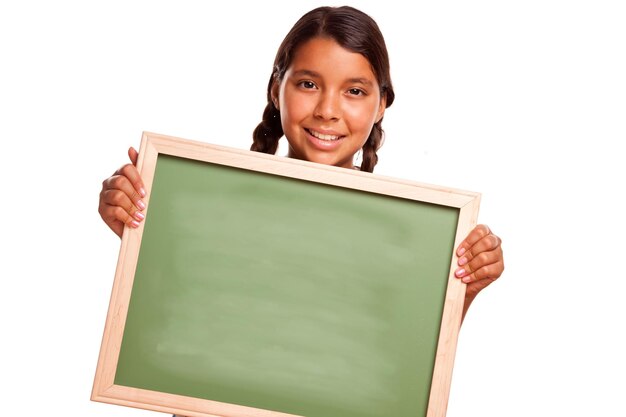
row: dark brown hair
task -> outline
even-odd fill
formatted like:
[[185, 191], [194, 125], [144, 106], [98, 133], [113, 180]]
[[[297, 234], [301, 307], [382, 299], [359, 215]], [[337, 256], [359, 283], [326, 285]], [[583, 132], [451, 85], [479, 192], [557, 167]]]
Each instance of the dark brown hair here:
[[[250, 150], [273, 154], [277, 151], [279, 139], [284, 135], [281, 123], [280, 114], [272, 101], [271, 92], [274, 82], [281, 82], [299, 46], [312, 38], [319, 37], [331, 38], [344, 48], [362, 55], [369, 61], [380, 88], [381, 98], [386, 97], [386, 108], [392, 104], [395, 96], [391, 81], [388, 55], [384, 39], [375, 21], [368, 15], [352, 7], [344, 6], [340, 7], [322, 7], [314, 9], [301, 17], [286, 36], [279, 48], [275, 59], [272, 73], [268, 84], [267, 97], [268, 102], [264, 111], [262, 121], [253, 131], [253, 143]], [[369, 136], [362, 149], [362, 163], [360, 169], [371, 173], [378, 160], [376, 152], [383, 143], [382, 119], [375, 123]]]

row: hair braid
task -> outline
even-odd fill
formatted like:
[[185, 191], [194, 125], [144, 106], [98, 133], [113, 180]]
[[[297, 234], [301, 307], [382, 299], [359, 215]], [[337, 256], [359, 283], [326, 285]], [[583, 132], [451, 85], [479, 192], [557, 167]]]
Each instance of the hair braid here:
[[377, 151], [382, 146], [383, 138], [383, 131], [381, 125], [381, 121], [378, 121], [373, 127], [369, 137], [362, 148], [362, 161], [360, 170], [364, 172], [373, 172], [373, 170], [378, 161]]
[[283, 131], [281, 123], [280, 113], [271, 100], [268, 100], [268, 103], [263, 113], [263, 119], [255, 129], [253, 132], [253, 143], [251, 146], [250, 150], [270, 154], [275, 154], [277, 150], [279, 140], [283, 135]]

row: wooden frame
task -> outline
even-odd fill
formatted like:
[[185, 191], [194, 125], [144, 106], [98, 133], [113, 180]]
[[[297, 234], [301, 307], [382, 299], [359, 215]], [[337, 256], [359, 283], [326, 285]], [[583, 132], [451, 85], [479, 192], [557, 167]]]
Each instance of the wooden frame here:
[[[313, 182], [456, 208], [459, 214], [454, 245], [455, 249], [475, 225], [479, 207], [480, 195], [476, 193], [429, 185], [281, 157], [244, 151], [150, 133], [143, 133], [138, 165], [148, 194], [144, 200], [150, 210], [150, 198], [158, 154], [169, 155]], [[124, 232], [92, 393], [91, 400], [193, 417], [224, 416], [234, 417], [253, 416], [275, 417], [292, 415], [209, 400], [118, 385], [114, 383], [117, 366], [143, 233], [144, 222], [136, 229], [125, 228]], [[450, 262], [450, 268], [428, 404], [427, 417], [445, 417], [458, 333], [461, 322], [465, 291], [465, 284], [453, 277], [458, 258], [454, 254]]]

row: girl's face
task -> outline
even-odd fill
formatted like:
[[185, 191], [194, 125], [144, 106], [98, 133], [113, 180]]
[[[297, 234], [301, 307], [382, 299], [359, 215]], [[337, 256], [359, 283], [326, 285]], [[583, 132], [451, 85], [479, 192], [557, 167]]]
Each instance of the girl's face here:
[[280, 111], [283, 130], [289, 144], [289, 157], [342, 167], [353, 168], [353, 160], [355, 155], [362, 147], [368, 138], [374, 124], [383, 117], [386, 101], [381, 95], [379, 85], [368, 61], [363, 55], [349, 51], [331, 39], [318, 37], [310, 40], [300, 46], [296, 51], [291, 64], [280, 83], [275, 83], [272, 88], [272, 99]]

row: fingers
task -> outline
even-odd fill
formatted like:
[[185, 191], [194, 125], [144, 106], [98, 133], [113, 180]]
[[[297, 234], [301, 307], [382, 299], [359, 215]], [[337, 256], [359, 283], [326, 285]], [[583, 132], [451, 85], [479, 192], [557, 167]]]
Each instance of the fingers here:
[[127, 226], [135, 228], [139, 226], [139, 221], [133, 219], [137, 217], [131, 217], [125, 210], [118, 206], [108, 205], [110, 204], [101, 203], [99, 210], [101, 216], [107, 225], [120, 237], [122, 236], [124, 226]]
[[499, 237], [492, 234], [488, 234], [475, 243], [473, 246], [469, 247], [459, 259], [459, 265], [461, 266], [466, 264], [470, 262], [477, 256], [485, 252], [493, 251], [497, 249], [501, 245], [501, 241]]
[[472, 246], [485, 237], [491, 234], [491, 232], [488, 226], [482, 224], [475, 227], [465, 239], [459, 246], [457, 250], [457, 256], [462, 257], [468, 249], [469, 250]]
[[457, 268], [454, 275], [465, 283], [470, 283], [480, 280], [489, 279], [494, 280], [501, 276], [504, 269], [504, 266], [501, 249], [481, 253], [468, 263]]
[[[136, 228], [145, 217], [143, 211], [146, 207], [143, 199], [146, 195], [142, 180], [136, 168], [133, 164], [126, 164], [119, 169], [110, 177], [103, 181], [99, 204], [99, 213], [105, 222], [117, 235], [121, 237], [125, 226]], [[131, 161], [135, 163], [137, 158], [136, 152], [133, 148], [129, 148], [129, 155]]]
[[[146, 193], [144, 189], [142, 180], [136, 168], [133, 165], [127, 164], [122, 167], [112, 176], [106, 179], [103, 183], [103, 191], [110, 190], [119, 190], [129, 198], [138, 209], [142, 210], [146, 207], [141, 198], [145, 197]], [[116, 196], [117, 200], [114, 202], [125, 202], [121, 196]]]
[[131, 159], [131, 163], [135, 166], [137, 165], [138, 153], [133, 147], [130, 147], [128, 151], [128, 154], [130, 161]]
[[[132, 227], [138, 226], [138, 222], [142, 221], [146, 217], [142, 212], [145, 207], [145, 205], [141, 199], [137, 198], [133, 201], [128, 195], [117, 189], [106, 189], [101, 194], [101, 201], [110, 216]], [[107, 208], [106, 206], [110, 206], [112, 208]]]
[[[126, 164], [116, 171], [113, 176], [104, 181], [112, 180], [114, 177], [118, 176], [125, 177], [126, 180], [128, 180], [134, 190], [139, 196], [144, 197], [146, 195], [142, 179], [137, 169], [134, 165], [130, 164]], [[132, 149], [134, 151], [135, 150], [131, 148], [129, 151], [129, 157]], [[121, 179], [117, 179], [117, 181], [121, 181]]]
[[470, 283], [482, 280], [488, 280], [491, 282], [500, 277], [504, 269], [503, 253], [501, 246], [501, 240], [498, 236], [494, 235], [486, 225], [479, 225], [471, 231], [467, 238], [462, 242], [457, 251], [459, 267], [455, 270], [455, 276], [460, 279], [465, 283]]

